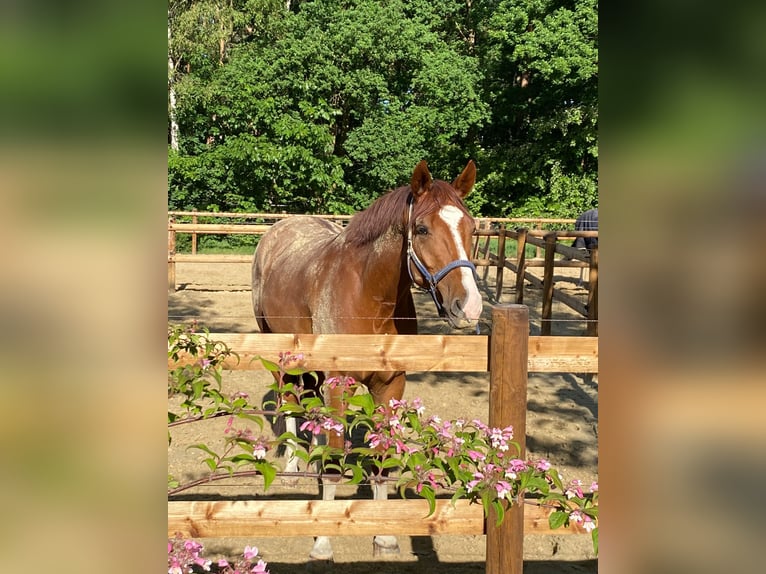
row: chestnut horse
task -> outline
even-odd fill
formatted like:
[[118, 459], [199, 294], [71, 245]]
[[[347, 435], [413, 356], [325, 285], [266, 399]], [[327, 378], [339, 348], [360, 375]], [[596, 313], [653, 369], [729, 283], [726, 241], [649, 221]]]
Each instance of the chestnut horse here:
[[[452, 184], [432, 178], [425, 161], [421, 161], [415, 168], [409, 185], [397, 188], [380, 197], [365, 210], [355, 215], [345, 227], [311, 216], [295, 216], [279, 221], [263, 235], [256, 249], [252, 269], [252, 296], [254, 313], [261, 332], [335, 334], [417, 334], [417, 320], [411, 289], [413, 284], [430, 292], [440, 314], [455, 328], [476, 324], [482, 311], [482, 299], [476, 284], [474, 265], [468, 260], [475, 224], [463, 201], [475, 185], [476, 169], [471, 160]], [[405, 385], [405, 372], [318, 373], [320, 383], [329, 376], [348, 375], [367, 387], [377, 405], [388, 405], [390, 400], [402, 398]], [[332, 550], [327, 537], [318, 537], [310, 556], [316, 559], [332, 559]], [[378, 536], [374, 540], [374, 552], [399, 552], [395, 537]], [[339, 391], [330, 393], [329, 405], [337, 409], [341, 408]], [[334, 499], [334, 486], [325, 481], [322, 498]], [[376, 498], [386, 498], [386, 485], [372, 485]], [[330, 434], [330, 446], [342, 447], [344, 438]], [[287, 469], [297, 470], [297, 459], [292, 456]], [[295, 434], [295, 421], [288, 419], [288, 429]], [[317, 381], [304, 377], [304, 384], [317, 385]]]

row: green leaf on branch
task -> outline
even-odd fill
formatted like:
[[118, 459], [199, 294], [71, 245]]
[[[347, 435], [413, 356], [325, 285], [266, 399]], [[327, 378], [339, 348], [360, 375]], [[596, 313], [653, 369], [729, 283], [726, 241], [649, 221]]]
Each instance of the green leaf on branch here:
[[598, 540], [599, 538], [598, 528], [595, 528], [591, 533], [593, 544], [594, 552], [597, 556], [599, 552]]
[[567, 512], [561, 511], [555, 511], [550, 514], [548, 519], [550, 528], [555, 529], [559, 528], [563, 526], [567, 523], [569, 515]]
[[372, 416], [375, 408], [374, 401], [372, 395], [368, 393], [357, 395], [349, 397], [348, 401], [349, 405], [360, 407], [367, 416]]
[[271, 372], [280, 372], [280, 367], [278, 364], [266, 359], [262, 357], [257, 357], [261, 362], [265, 369]]
[[491, 502], [491, 506], [495, 511], [496, 515], [496, 519], [495, 526], [500, 526], [504, 519], [505, 511], [504, 505], [501, 499], [496, 498]]
[[263, 461], [261, 462], [256, 462], [254, 465], [256, 469], [260, 472], [264, 479], [264, 489], [268, 489], [271, 484], [276, 476], [277, 472], [276, 468], [270, 463]]
[[435, 505], [436, 497], [435, 492], [431, 486], [427, 485], [422, 485], [419, 495], [427, 500], [429, 505], [429, 511], [426, 517], [430, 516], [434, 513], [436, 504]]

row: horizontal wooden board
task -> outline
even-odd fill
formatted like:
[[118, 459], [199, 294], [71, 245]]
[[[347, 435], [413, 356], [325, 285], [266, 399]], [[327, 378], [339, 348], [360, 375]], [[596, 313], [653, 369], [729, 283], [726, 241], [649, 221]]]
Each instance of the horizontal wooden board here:
[[218, 254], [200, 254], [178, 253], [176, 254], [168, 254], [168, 262], [201, 263], [252, 263], [253, 259], [253, 255]]
[[[210, 333], [210, 340], [222, 342], [238, 355], [227, 360], [223, 367], [234, 370], [255, 370], [263, 368], [260, 357], [276, 362], [281, 352], [290, 352], [303, 355], [302, 366], [308, 370], [345, 371], [373, 370], [378, 371], [411, 371], [473, 372], [489, 370], [489, 335], [358, 335], [268, 334], [254, 333], [248, 334]], [[553, 372], [598, 373], [598, 337], [550, 337], [530, 336], [528, 346], [528, 372]], [[182, 358], [179, 363], [189, 362], [191, 358]], [[169, 359], [169, 368], [176, 364]]]
[[[318, 500], [180, 501], [168, 501], [168, 535], [173, 536], [177, 533], [189, 538], [223, 537], [317, 536], [434, 535], [448, 534], [457, 535], [480, 535], [484, 533], [485, 523], [482, 506], [465, 500], [457, 500], [454, 507], [450, 500], [438, 499], [433, 515], [428, 516], [428, 503], [424, 500], [410, 500], [396, 499], [381, 501], [356, 499], [327, 501]], [[524, 534], [574, 534], [585, 532], [576, 526], [551, 530], [548, 524], [548, 516], [551, 510], [534, 505], [525, 505]]]
[[273, 226], [269, 224], [217, 224], [183, 223], [168, 223], [168, 229], [176, 232], [206, 234], [227, 234], [231, 233], [244, 234], [263, 234]]

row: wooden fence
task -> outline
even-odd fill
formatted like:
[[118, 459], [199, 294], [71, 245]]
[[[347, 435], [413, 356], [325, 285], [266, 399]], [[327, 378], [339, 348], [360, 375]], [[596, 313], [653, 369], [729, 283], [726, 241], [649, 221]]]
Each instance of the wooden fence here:
[[[495, 300], [501, 303], [505, 269], [515, 273], [515, 303], [523, 304], [525, 281], [543, 290], [541, 334], [551, 335], [553, 302], [555, 298], [586, 318], [586, 336], [598, 336], [598, 248], [586, 252], [560, 243], [578, 237], [598, 237], [598, 231], [544, 230], [539, 227], [575, 224], [573, 219], [517, 218], [478, 218], [471, 260], [479, 269], [484, 268], [484, 278], [489, 267], [496, 268]], [[287, 214], [183, 212], [170, 211], [168, 223], [168, 293], [176, 292], [176, 262], [234, 263], [250, 263], [253, 255], [210, 255], [197, 253], [197, 234], [240, 234], [259, 235], [267, 231], [275, 221], [296, 215]], [[588, 295], [585, 303], [555, 287], [554, 270], [561, 267], [588, 269]], [[198, 218], [207, 217], [254, 219], [264, 221], [256, 224], [199, 223]], [[192, 234], [191, 253], [177, 253], [176, 246], [178, 233]], [[508, 238], [517, 240], [516, 256], [507, 259], [505, 243]], [[347, 223], [351, 216], [320, 215], [315, 217], [335, 220], [342, 224]], [[527, 271], [531, 267], [544, 267], [544, 277], [542, 281]], [[536, 258], [526, 258], [526, 244], [536, 246]], [[522, 227], [510, 229], [508, 225], [531, 224], [533, 229]], [[191, 223], [177, 223], [176, 218], [192, 219]], [[556, 253], [563, 255], [567, 260], [555, 259]], [[497, 252], [490, 251], [493, 244]], [[544, 250], [544, 258], [539, 256]]]
[[[490, 375], [489, 426], [503, 428], [511, 424], [521, 449], [520, 457], [525, 458], [527, 375], [529, 371], [591, 373], [598, 372], [598, 339], [589, 337], [529, 337], [529, 311], [524, 305], [509, 304], [492, 307], [492, 335], [314, 335], [292, 334], [210, 334], [211, 340], [222, 341], [240, 356], [229, 358], [223, 366], [229, 369], [260, 369], [263, 365], [253, 358], [260, 356], [276, 361], [280, 352], [289, 351], [303, 354], [306, 369], [319, 370], [489, 371]], [[550, 531], [547, 521], [548, 511], [538, 506], [514, 505], [498, 528], [493, 510], [484, 521], [482, 506], [460, 501], [453, 507], [449, 500], [438, 499], [435, 513], [426, 519], [427, 501], [418, 500], [254, 501], [168, 501], [168, 535], [179, 533], [189, 537], [241, 537], [319, 535], [403, 535], [486, 534], [486, 574], [523, 574], [523, 533], [581, 533], [577, 526]]]

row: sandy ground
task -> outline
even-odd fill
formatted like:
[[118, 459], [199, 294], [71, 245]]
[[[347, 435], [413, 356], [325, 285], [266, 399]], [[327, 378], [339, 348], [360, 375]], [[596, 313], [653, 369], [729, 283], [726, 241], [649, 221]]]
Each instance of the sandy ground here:
[[[484, 573], [485, 541], [483, 536], [457, 536], [399, 537], [400, 555], [373, 559], [371, 537], [334, 537], [334, 564], [308, 562], [312, 541], [311, 537], [244, 539], [203, 539], [206, 556], [233, 558], [248, 544], [257, 546], [273, 574], [294, 574], [306, 572], [336, 572], [340, 574], [432, 573], [455, 574]], [[547, 457], [566, 479], [579, 478], [587, 484], [597, 479], [598, 451], [598, 378], [587, 378], [578, 374], [564, 373], [556, 374], [529, 374], [526, 448], [531, 457]], [[219, 264], [179, 263], [176, 270], [178, 291], [168, 296], [168, 322], [179, 323], [194, 319], [214, 332], [249, 332], [257, 330], [250, 305], [249, 264]], [[409, 373], [405, 399], [422, 398], [429, 414], [438, 414], [443, 420], [461, 417], [488, 419], [489, 378], [487, 373]], [[526, 535], [524, 546], [525, 573], [534, 574], [595, 573], [597, 568], [590, 537], [583, 535]], [[204, 475], [205, 467], [199, 462], [203, 457], [185, 446], [201, 441], [210, 442], [222, 429], [222, 421], [184, 426], [173, 432], [173, 445], [168, 452], [169, 472], [184, 482]], [[245, 390], [253, 397], [264, 397], [270, 380], [266, 372], [228, 372], [224, 381], [226, 390]], [[186, 493], [190, 499], [215, 494], [242, 497], [263, 493], [256, 480], [204, 487]], [[415, 292], [421, 333], [447, 333], [449, 328], [438, 317], [429, 295]], [[560, 303], [554, 303], [554, 335], [578, 336], [586, 333], [583, 319]], [[485, 300], [481, 332], [487, 332], [495, 284], [494, 270], [479, 270], [480, 284]], [[585, 301], [586, 291], [577, 285], [579, 270], [560, 269], [556, 273], [557, 287]], [[524, 297], [530, 312], [531, 334], [540, 334], [541, 290], [526, 286]], [[319, 490], [312, 480], [294, 485], [276, 484], [268, 491], [294, 497], [317, 497]], [[514, 274], [507, 271], [501, 303], [514, 302]], [[356, 486], [349, 489], [338, 496], [357, 495]]]

